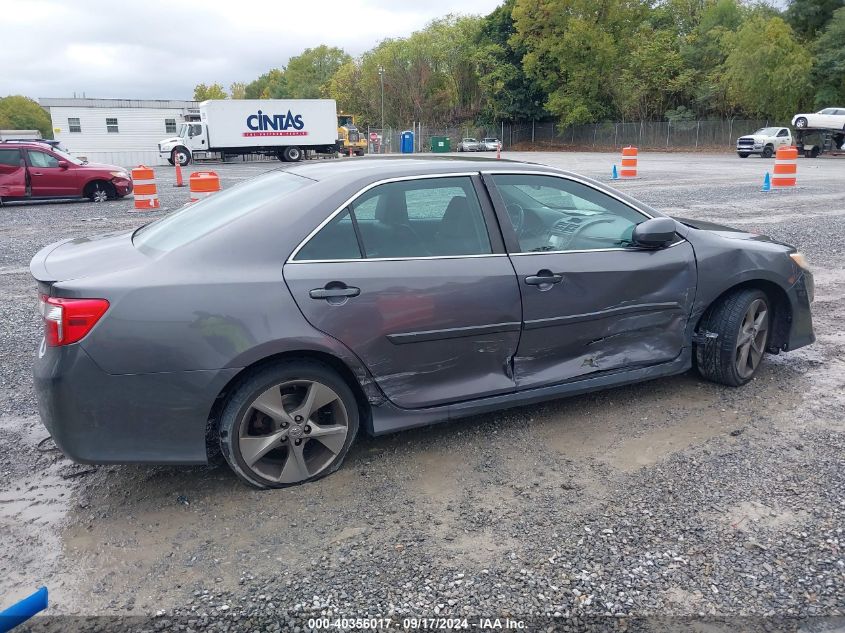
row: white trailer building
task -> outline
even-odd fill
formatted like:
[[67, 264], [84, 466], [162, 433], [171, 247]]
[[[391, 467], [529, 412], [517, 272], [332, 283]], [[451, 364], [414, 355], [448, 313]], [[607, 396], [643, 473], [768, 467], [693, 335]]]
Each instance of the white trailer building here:
[[146, 100], [79, 98], [40, 98], [39, 103], [51, 115], [54, 137], [74, 155], [83, 157], [92, 162], [101, 162], [129, 167], [141, 164], [154, 165], [168, 163], [160, 158], [157, 143], [164, 137], [174, 135], [183, 121], [198, 119], [197, 102], [174, 100]]

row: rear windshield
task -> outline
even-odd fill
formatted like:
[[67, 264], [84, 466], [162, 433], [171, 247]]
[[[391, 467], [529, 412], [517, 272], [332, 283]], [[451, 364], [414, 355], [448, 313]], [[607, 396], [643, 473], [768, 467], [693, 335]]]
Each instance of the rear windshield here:
[[151, 254], [165, 253], [197, 239], [251, 212], [261, 206], [314, 182], [309, 179], [282, 171], [273, 171], [212, 195], [140, 228], [133, 236], [133, 243], [140, 251]]

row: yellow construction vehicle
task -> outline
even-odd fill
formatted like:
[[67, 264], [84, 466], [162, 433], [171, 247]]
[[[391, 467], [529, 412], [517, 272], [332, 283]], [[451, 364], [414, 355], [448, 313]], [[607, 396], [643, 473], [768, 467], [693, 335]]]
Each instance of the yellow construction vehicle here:
[[356, 156], [363, 156], [367, 148], [367, 140], [362, 132], [355, 126], [355, 116], [341, 113], [337, 116], [338, 122], [338, 143], [340, 151], [345, 155], [349, 155], [350, 149]]

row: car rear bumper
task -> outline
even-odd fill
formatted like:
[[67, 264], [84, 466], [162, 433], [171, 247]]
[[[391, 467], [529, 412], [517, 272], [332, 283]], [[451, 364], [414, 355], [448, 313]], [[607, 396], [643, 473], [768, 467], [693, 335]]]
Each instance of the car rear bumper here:
[[238, 370], [234, 369], [121, 375], [106, 374], [78, 344], [57, 348], [45, 348], [42, 343], [34, 368], [34, 380], [42, 422], [64, 454], [75, 461], [83, 463], [134, 463], [201, 464], [207, 462], [206, 439], [207, 421], [217, 395]]

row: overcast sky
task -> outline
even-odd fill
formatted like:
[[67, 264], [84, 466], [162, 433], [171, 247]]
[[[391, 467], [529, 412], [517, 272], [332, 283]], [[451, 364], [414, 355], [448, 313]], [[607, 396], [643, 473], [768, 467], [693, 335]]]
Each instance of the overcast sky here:
[[356, 56], [386, 38], [405, 36], [449, 12], [487, 14], [502, 0], [239, 0], [143, 0], [137, 3], [120, 0], [2, 0], [2, 36], [0, 40], [0, 96], [19, 93], [33, 98], [78, 96], [174, 99], [191, 99], [194, 84], [220, 82], [227, 88], [233, 81], [250, 81], [271, 68], [285, 65], [288, 59], [308, 47], [324, 44], [341, 47]]

